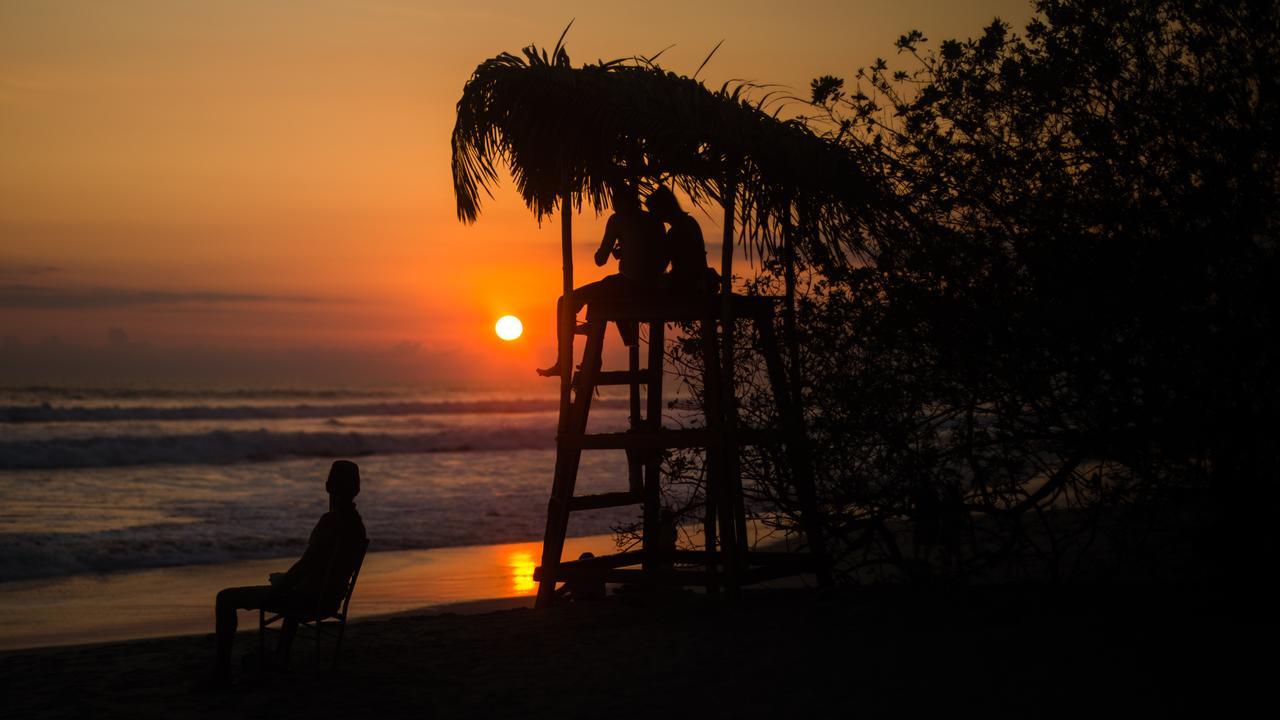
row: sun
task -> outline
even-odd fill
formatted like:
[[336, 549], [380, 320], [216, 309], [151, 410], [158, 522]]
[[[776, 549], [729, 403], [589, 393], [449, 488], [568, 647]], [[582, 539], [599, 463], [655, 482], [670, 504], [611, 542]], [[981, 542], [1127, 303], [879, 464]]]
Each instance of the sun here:
[[495, 327], [495, 331], [498, 337], [506, 341], [512, 341], [520, 337], [523, 331], [523, 325], [519, 318], [512, 315], [505, 315], [497, 320]]

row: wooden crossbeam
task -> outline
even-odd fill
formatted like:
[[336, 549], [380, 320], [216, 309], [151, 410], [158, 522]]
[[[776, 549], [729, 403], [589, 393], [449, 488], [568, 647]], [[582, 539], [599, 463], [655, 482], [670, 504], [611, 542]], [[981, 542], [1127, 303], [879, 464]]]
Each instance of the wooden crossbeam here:
[[[614, 322], [623, 321], [648, 322], [686, 322], [702, 320], [709, 306], [718, 314], [723, 302], [722, 295], [713, 295], [682, 302], [674, 302], [664, 299], [634, 298], [616, 301], [597, 301], [587, 308], [587, 322], [598, 321]], [[762, 312], [772, 312], [775, 305], [783, 301], [783, 297], [767, 296], [746, 296], [734, 294], [729, 297], [728, 305], [736, 317], [753, 317]]]
[[[534, 579], [539, 581], [598, 580], [615, 583], [648, 581], [654, 579], [649, 573], [655, 573], [658, 581], [668, 583], [679, 580], [684, 584], [699, 585], [705, 582], [706, 574], [704, 570], [654, 567], [647, 571], [629, 568], [647, 561], [670, 564], [677, 563], [695, 565], [718, 564], [723, 558], [723, 553], [700, 550], [679, 550], [665, 553], [641, 550], [571, 561], [562, 562], [552, 572], [540, 567], [534, 570]], [[815, 571], [818, 566], [818, 557], [805, 553], [749, 552], [745, 554], [746, 565], [741, 579], [746, 585]]]
[[589, 321], [598, 320], [602, 321], [671, 322], [693, 321], [699, 319], [702, 313], [703, 302], [681, 303], [677, 304], [660, 302], [613, 302], [601, 301], [588, 306], [587, 316]]
[[661, 551], [650, 549], [626, 551], [609, 555], [562, 562], [560, 567], [601, 568], [615, 568], [641, 564], [646, 561], [654, 561], [668, 563], [695, 564], [705, 564], [709, 562], [718, 562], [720, 558], [717, 553], [710, 553], [704, 550], [683, 550]]
[[[561, 567], [624, 567], [641, 563], [645, 558], [664, 562], [691, 564], [701, 564], [718, 561], [720, 557], [718, 553], [710, 553], [704, 550], [691, 550], [657, 551], [651, 550], [634, 550], [577, 560], [561, 562]], [[748, 565], [766, 567], [783, 567], [795, 569], [805, 569], [813, 567], [816, 557], [808, 553], [750, 551], [745, 554], [745, 559]]]
[[562, 447], [585, 450], [620, 449], [655, 450], [698, 447], [717, 442], [710, 433], [704, 430], [664, 430], [656, 433], [643, 433], [621, 432], [558, 436], [557, 441]]
[[616, 568], [639, 564], [643, 559], [645, 551], [641, 550], [633, 550], [607, 555], [562, 562], [560, 567], [599, 568]]
[[[701, 429], [687, 430], [666, 429], [653, 433], [635, 433], [629, 432], [561, 435], [556, 438], [561, 447], [582, 450], [629, 449], [638, 450], [655, 450], [703, 447], [719, 447], [722, 442], [720, 434], [713, 431]], [[774, 430], [743, 429], [736, 432], [735, 439], [739, 446], [768, 445], [783, 442], [783, 438]]]
[[641, 493], [627, 492], [614, 492], [571, 497], [568, 501], [568, 510], [573, 511], [590, 510], [640, 504], [643, 500]]
[[[641, 384], [648, 384], [650, 380], [650, 374], [647, 369], [634, 372], [626, 371], [602, 371], [597, 373], [596, 386], [615, 386]], [[575, 386], [581, 386], [583, 382], [579, 381], [580, 373], [575, 376]]]

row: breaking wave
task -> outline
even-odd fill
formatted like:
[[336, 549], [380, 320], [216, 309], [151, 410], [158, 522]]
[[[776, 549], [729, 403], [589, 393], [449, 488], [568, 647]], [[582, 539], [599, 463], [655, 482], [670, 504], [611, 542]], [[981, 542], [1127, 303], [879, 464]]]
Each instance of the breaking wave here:
[[[269, 404], [237, 405], [192, 405], [170, 406], [148, 405], [118, 405], [102, 406], [80, 405], [57, 406], [46, 403], [38, 404], [0, 405], [0, 423], [150, 421], [205, 420], [261, 420], [377, 416], [487, 414], [521, 414], [556, 411], [558, 405], [556, 400], [474, 400], [424, 402], [418, 401], [273, 405]], [[625, 407], [625, 401], [602, 399], [595, 402], [596, 407]]]
[[460, 428], [431, 433], [297, 432], [219, 430], [202, 433], [43, 439], [0, 443], [0, 469], [36, 469], [110, 467], [156, 464], [221, 464], [270, 460], [294, 457], [351, 457], [363, 455], [537, 449], [553, 447], [554, 426], [528, 427], [497, 425], [484, 428]]

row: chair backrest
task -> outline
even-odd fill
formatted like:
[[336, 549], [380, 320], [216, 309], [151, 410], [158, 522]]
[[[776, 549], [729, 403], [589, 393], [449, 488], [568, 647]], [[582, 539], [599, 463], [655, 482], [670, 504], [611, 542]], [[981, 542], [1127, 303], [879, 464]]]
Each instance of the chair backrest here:
[[353, 569], [350, 576], [343, 599], [340, 611], [341, 615], [345, 618], [349, 605], [370, 541], [366, 538], [362, 542], [356, 555]]

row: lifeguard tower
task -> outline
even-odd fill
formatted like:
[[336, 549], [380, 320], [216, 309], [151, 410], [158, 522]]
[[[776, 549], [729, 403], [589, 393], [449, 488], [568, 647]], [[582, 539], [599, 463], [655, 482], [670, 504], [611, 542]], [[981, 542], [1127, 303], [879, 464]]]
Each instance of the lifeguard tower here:
[[[798, 360], [794, 339], [794, 258], [800, 243], [814, 248], [829, 217], [809, 208], [834, 206], [823, 201], [833, 190], [847, 193], [850, 181], [862, 176], [854, 161], [835, 146], [769, 114], [742, 97], [741, 88], [711, 91], [698, 81], [666, 72], [644, 60], [603, 62], [574, 69], [559, 44], [550, 55], [530, 47], [519, 57], [505, 53], [480, 64], [463, 91], [452, 141], [454, 182], [459, 218], [470, 223], [478, 218], [480, 193], [498, 178], [499, 164], [507, 166], [529, 208], [541, 219], [559, 211], [563, 260], [563, 291], [567, 300], [573, 292], [572, 217], [587, 203], [602, 212], [606, 202], [605, 178], [659, 179], [677, 186], [697, 202], [716, 201], [724, 211], [720, 291], [683, 301], [652, 300], [589, 304], [584, 327], [577, 327], [568, 300], [559, 321], [558, 349], [561, 374], [557, 448], [538, 583], [537, 607], [553, 603], [557, 582], [585, 579], [642, 584], [698, 585], [735, 594], [742, 585], [800, 573], [812, 573], [825, 585], [829, 574], [803, 423], [796, 396]], [[750, 549], [739, 464], [741, 447], [764, 443], [784, 444], [807, 552], [758, 552]], [[675, 550], [660, 544], [660, 465], [665, 449], [704, 448], [707, 469], [701, 549]], [[663, 428], [664, 338], [671, 322], [696, 329], [703, 366], [705, 423], [697, 429]], [[639, 550], [565, 562], [562, 553], [570, 514], [626, 505], [642, 507], [643, 541]], [[763, 355], [780, 425], [769, 429], [741, 426], [734, 391], [734, 335], [742, 327], [756, 333], [755, 349]], [[765, 258], [780, 253], [786, 268], [786, 295], [781, 298], [737, 295], [731, 291], [734, 241]], [[577, 473], [583, 451], [626, 450], [627, 466], [619, 470], [618, 491], [576, 496]], [[626, 432], [588, 434], [587, 421], [596, 387], [627, 386], [631, 423]], [[599, 363], [609, 322], [636, 322], [649, 328], [645, 365], [638, 346], [630, 346], [627, 369], [603, 369]], [[774, 323], [781, 309], [789, 358], [786, 362]], [[583, 362], [573, 373], [575, 337], [585, 335]]]

